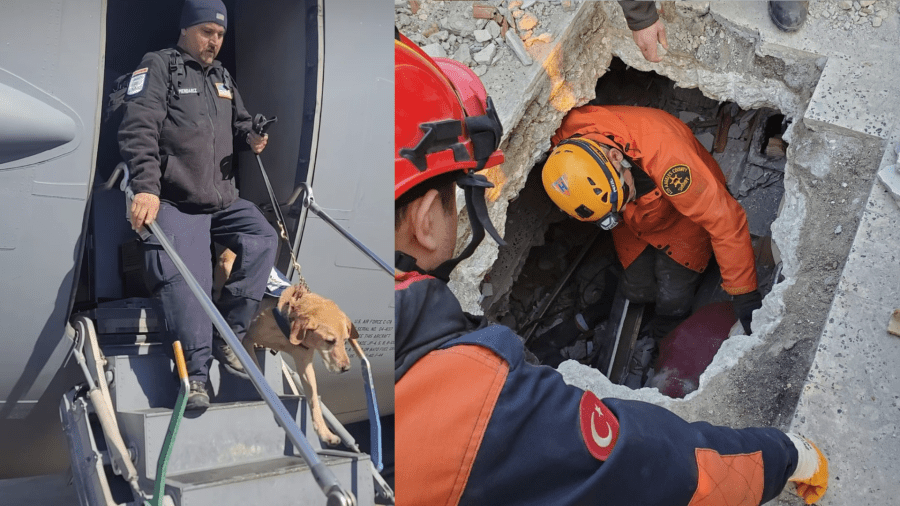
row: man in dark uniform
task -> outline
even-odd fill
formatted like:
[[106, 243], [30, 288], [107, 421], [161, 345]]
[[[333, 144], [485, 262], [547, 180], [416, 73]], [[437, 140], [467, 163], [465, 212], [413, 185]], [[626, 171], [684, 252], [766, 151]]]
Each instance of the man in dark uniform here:
[[[396, 489], [404, 505], [458, 504], [708, 506], [757, 505], [775, 498], [790, 479], [808, 504], [819, 500], [827, 487], [827, 460], [807, 439], [770, 428], [731, 429], [702, 422], [689, 423], [665, 409], [643, 402], [597, 397], [594, 393], [566, 384], [555, 369], [525, 363], [522, 341], [508, 328], [465, 313], [445, 281], [459, 260], [472, 252], [485, 229], [493, 235], [482, 196], [489, 183], [475, 172], [502, 163], [504, 155], [497, 149], [502, 135], [499, 119], [480, 82], [470, 69], [452, 60], [429, 57], [400, 34], [395, 43], [395, 266], [395, 309]], [[457, 226], [455, 184], [464, 189], [474, 240], [459, 257], [453, 258]]]
[[[263, 294], [276, 252], [277, 235], [254, 204], [239, 198], [232, 174], [233, 143], [250, 147], [256, 154], [263, 150], [268, 140], [252, 131], [251, 119], [227, 70], [216, 60], [227, 25], [227, 14], [222, 0], [186, 0], [182, 11], [180, 36], [176, 48], [147, 53], [129, 81], [125, 99], [125, 110], [118, 134], [120, 151], [131, 172], [131, 188], [136, 194], [130, 211], [132, 227], [137, 231], [156, 220], [200, 284], [209, 292], [212, 284], [211, 242], [222, 244], [237, 254], [235, 266], [218, 302], [219, 309], [237, 336], [242, 338]], [[242, 369], [234, 354], [220, 338], [213, 344], [213, 325], [155, 237], [149, 237], [144, 243], [146, 281], [160, 303], [168, 328], [168, 340], [182, 340], [190, 382], [188, 409], [209, 407], [209, 398], [205, 387], [212, 353], [228, 368]]]

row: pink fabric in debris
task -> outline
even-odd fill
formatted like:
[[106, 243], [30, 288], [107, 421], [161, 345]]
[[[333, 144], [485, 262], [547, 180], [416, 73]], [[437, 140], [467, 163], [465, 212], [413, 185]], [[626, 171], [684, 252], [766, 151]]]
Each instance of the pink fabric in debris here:
[[656, 366], [656, 373], [649, 383], [650, 387], [656, 387], [665, 395], [675, 398], [681, 398], [698, 388], [700, 376], [710, 363], [723, 342], [727, 339], [730, 330], [737, 320], [734, 314], [731, 302], [717, 302], [705, 306], [692, 315], [660, 341], [660, 351]]

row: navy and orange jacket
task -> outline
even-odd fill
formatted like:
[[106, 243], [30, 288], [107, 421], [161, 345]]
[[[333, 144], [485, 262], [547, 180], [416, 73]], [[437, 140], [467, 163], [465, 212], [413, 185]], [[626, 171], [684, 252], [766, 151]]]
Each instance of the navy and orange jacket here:
[[395, 468], [397, 505], [533, 505], [722, 506], [757, 505], [778, 495], [796, 466], [797, 451], [785, 434], [773, 428], [730, 429], [702, 422], [688, 423], [667, 410], [647, 403], [609, 398], [601, 400], [591, 393], [565, 383], [556, 369], [525, 363], [522, 342], [510, 329], [465, 314], [444, 281], [411, 272], [397, 277], [395, 285], [396, 319], [395, 384]]
[[714, 252], [721, 271], [725, 291], [732, 295], [740, 295], [757, 289], [757, 278], [747, 219], [743, 208], [728, 192], [724, 175], [714, 159], [697, 140], [685, 124], [670, 114], [657, 109], [625, 106], [585, 106], [570, 111], [551, 140], [553, 146], [574, 135], [581, 135], [607, 145], [616, 144], [655, 182], [656, 189], [627, 204], [622, 214], [624, 226], [618, 226], [612, 231], [617, 254], [624, 267], [628, 267], [648, 245], [667, 252], [672, 258], [691, 270], [702, 272]]

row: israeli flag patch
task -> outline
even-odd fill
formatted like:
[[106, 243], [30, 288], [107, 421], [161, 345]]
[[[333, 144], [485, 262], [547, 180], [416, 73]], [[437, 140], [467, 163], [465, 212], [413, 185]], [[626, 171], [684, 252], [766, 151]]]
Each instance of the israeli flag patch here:
[[145, 68], [139, 69], [133, 72], [128, 87], [126, 94], [130, 96], [138, 93], [142, 91], [144, 87], [146, 79], [148, 69], [146, 66]]
[[231, 100], [233, 97], [231, 90], [227, 89], [223, 83], [215, 83], [216, 89], [219, 97]]

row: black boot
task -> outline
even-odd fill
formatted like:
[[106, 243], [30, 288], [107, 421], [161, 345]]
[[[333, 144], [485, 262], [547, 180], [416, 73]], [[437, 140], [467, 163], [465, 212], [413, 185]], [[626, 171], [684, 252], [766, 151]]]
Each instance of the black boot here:
[[809, 1], [768, 1], [768, 10], [772, 21], [781, 31], [792, 32], [797, 31], [804, 23], [807, 17]]
[[188, 394], [188, 398], [185, 409], [188, 410], [207, 409], [210, 405], [210, 399], [203, 382], [199, 381], [190, 381], [190, 389]]
[[249, 376], [246, 372], [232, 349], [220, 336], [216, 335], [213, 340], [212, 345], [212, 356], [221, 363], [228, 372], [242, 378], [249, 380]]

